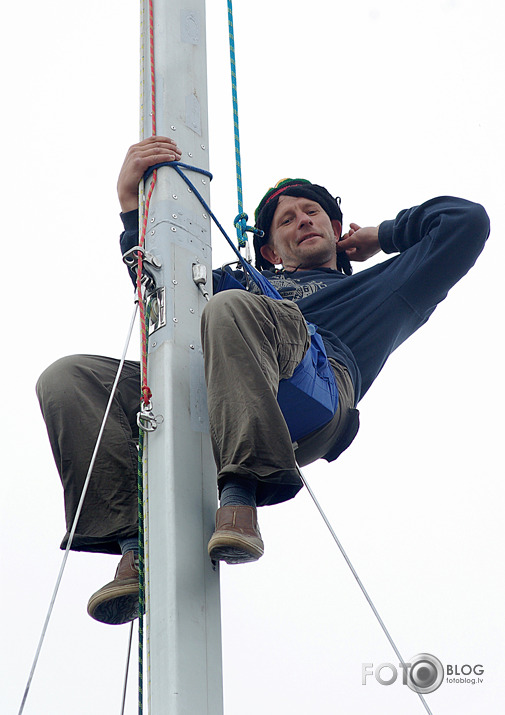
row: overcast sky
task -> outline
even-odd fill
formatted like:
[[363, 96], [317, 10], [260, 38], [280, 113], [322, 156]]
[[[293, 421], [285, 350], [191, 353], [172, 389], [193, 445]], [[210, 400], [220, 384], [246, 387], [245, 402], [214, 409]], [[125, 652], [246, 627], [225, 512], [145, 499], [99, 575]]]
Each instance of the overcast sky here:
[[[334, 464], [317, 462], [306, 474], [405, 658], [431, 652], [448, 665], [484, 665], [483, 684], [446, 684], [427, 698], [434, 715], [477, 715], [503, 712], [504, 631], [503, 544], [503, 253], [505, 184], [503, 4], [497, 0], [355, 0], [345, 3], [258, 0], [234, 5], [245, 206], [250, 216], [265, 190], [281, 177], [304, 176], [342, 196], [343, 220], [373, 225], [433, 196], [450, 193], [483, 203], [491, 217], [491, 240], [477, 264], [422, 329], [393, 355], [361, 406], [362, 428], [352, 447]], [[58, 547], [64, 532], [62, 492], [33, 389], [41, 371], [60, 356], [81, 352], [120, 356], [133, 305], [131, 285], [118, 251], [120, 224], [115, 181], [127, 147], [138, 140], [138, 4], [129, 0], [90, 0], [86, 3], [29, 0], [3, 8], [2, 74], [2, 211], [4, 230], [2, 345], [4, 467], [1, 506], [3, 631], [1, 713], [17, 713], [62, 557]], [[225, 714], [411, 715], [424, 712], [418, 697], [399, 683], [384, 688], [373, 678], [361, 685], [361, 663], [398, 662], [305, 492], [289, 503], [259, 511], [267, 553], [258, 564], [221, 570]], [[117, 558], [72, 552], [25, 711], [26, 715], [119, 714], [129, 628], [97, 624], [86, 615], [88, 596], [113, 577]], [[207, 6], [210, 137], [213, 209], [231, 231], [236, 209], [226, 1], [211, 0]], [[136, 713], [136, 666], [133, 662], [126, 713]], [[215, 264], [232, 256], [214, 232]], [[134, 340], [128, 356], [137, 358], [138, 339]]]

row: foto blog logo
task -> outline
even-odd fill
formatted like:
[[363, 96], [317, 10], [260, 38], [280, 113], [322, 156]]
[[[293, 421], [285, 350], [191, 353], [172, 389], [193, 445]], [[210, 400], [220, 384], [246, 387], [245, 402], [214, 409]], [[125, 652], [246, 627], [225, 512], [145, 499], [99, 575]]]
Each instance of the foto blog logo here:
[[[428, 653], [421, 653], [410, 658], [408, 662], [399, 663], [399, 668], [402, 672], [402, 683], [415, 692], [425, 694], [433, 692], [440, 687], [444, 678], [444, 667], [438, 658]], [[392, 685], [398, 679], [398, 670], [392, 663], [381, 663], [374, 669], [373, 663], [362, 663], [362, 684], [366, 685], [368, 676], [373, 676], [382, 685]]]

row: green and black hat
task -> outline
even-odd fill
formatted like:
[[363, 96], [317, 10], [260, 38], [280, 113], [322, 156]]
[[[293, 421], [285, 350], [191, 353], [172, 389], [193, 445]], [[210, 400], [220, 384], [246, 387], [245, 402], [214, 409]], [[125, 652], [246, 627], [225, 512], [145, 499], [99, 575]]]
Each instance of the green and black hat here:
[[[256, 262], [256, 267], [260, 269], [272, 269], [273, 265], [262, 256], [260, 250], [261, 246], [267, 243], [271, 225], [280, 195], [284, 195], [307, 198], [318, 203], [328, 215], [331, 220], [339, 220], [342, 224], [342, 213], [340, 207], [340, 197], [333, 198], [331, 194], [322, 186], [314, 184], [307, 180], [298, 178], [299, 179], [284, 179], [268, 190], [261, 200], [255, 212], [256, 228], [264, 233], [254, 236], [254, 246]], [[346, 253], [337, 253], [337, 268], [348, 275], [352, 274], [352, 268]]]

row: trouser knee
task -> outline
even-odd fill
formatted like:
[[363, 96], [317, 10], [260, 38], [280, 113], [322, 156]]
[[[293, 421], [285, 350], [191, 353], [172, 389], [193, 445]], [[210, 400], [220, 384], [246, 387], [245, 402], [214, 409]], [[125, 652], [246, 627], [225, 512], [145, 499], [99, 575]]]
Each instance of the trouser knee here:
[[48, 396], [66, 392], [73, 382], [75, 373], [75, 368], [78, 356], [73, 355], [61, 358], [54, 362], [43, 371], [36, 384], [36, 393], [41, 404], [43, 403]]
[[257, 301], [257, 296], [246, 291], [238, 289], [231, 289], [216, 294], [212, 298], [206, 305], [203, 311], [202, 318], [202, 326], [210, 322], [215, 322], [219, 324], [224, 321], [226, 322], [239, 311], [241, 306], [254, 304], [255, 298]]

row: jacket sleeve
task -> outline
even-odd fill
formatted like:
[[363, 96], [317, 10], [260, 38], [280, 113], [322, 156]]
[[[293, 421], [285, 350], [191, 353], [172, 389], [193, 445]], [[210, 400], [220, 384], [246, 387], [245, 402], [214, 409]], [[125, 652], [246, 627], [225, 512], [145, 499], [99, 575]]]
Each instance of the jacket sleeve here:
[[379, 228], [379, 240], [382, 250], [386, 253], [403, 252], [428, 236], [434, 236], [439, 240], [445, 243], [480, 244], [481, 250], [489, 234], [489, 219], [484, 208], [479, 204], [453, 197], [439, 197], [430, 200], [420, 205], [400, 212], [395, 219], [382, 222]]
[[410, 209], [401, 211], [395, 219], [381, 223], [379, 229], [379, 241], [385, 253], [400, 252], [402, 271], [400, 284], [394, 288], [410, 305], [420, 312], [430, 309], [444, 298], [448, 291], [474, 264], [482, 250], [489, 235], [490, 225], [488, 216], [484, 208], [479, 204], [453, 197], [438, 197]]
[[[124, 229], [120, 236], [120, 244], [121, 254], [123, 255], [139, 243], [138, 222], [139, 220], [138, 211], [134, 210], [125, 213], [121, 213], [120, 217], [123, 223]], [[136, 285], [136, 274], [130, 269], [128, 269], [129, 275], [135, 287]]]

